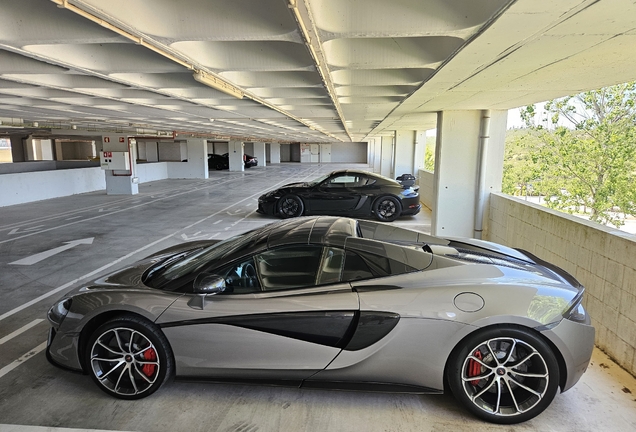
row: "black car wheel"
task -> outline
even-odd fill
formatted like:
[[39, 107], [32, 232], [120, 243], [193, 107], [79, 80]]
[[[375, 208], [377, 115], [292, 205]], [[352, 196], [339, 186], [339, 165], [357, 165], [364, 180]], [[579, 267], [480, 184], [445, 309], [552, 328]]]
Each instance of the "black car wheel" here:
[[376, 200], [373, 206], [373, 211], [375, 215], [378, 220], [386, 222], [390, 222], [396, 220], [401, 213], [401, 205], [399, 201], [395, 197], [389, 196], [383, 196]]
[[216, 170], [222, 170], [224, 169], [224, 165], [221, 163], [217, 163], [215, 167]]
[[447, 368], [447, 378], [453, 394], [467, 409], [480, 418], [493, 423], [510, 424], [524, 422], [538, 415], [551, 403], [558, 389], [559, 377], [559, 367], [554, 354], [545, 341], [530, 331], [517, 328], [494, 328], [478, 333], [466, 339], [452, 357]]
[[166, 338], [156, 326], [142, 318], [134, 316], [123, 316], [104, 323], [91, 335], [86, 352], [86, 363], [89, 373], [100, 389], [113, 396], [123, 399], [138, 399], [148, 396], [157, 390], [174, 372], [174, 363], [172, 351]]
[[298, 196], [294, 195], [287, 195], [282, 197], [279, 201], [278, 206], [278, 213], [284, 218], [288, 218], [297, 217], [302, 215], [304, 211], [304, 205], [302, 201]]

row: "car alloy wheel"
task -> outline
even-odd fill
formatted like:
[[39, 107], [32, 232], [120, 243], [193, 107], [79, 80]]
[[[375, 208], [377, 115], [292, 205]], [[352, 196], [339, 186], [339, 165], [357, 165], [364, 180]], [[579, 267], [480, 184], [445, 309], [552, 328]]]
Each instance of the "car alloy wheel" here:
[[105, 323], [93, 335], [90, 341], [87, 362], [88, 369], [93, 379], [101, 389], [114, 396], [124, 399], [138, 399], [149, 395], [158, 389], [172, 372], [172, 355], [165, 337], [152, 327], [155, 326], [136, 317], [125, 317]]
[[401, 212], [401, 207], [399, 202], [396, 198], [389, 196], [385, 196], [380, 198], [375, 202], [374, 207], [374, 212], [378, 220], [386, 222], [391, 222], [398, 218]]
[[288, 218], [297, 217], [303, 215], [304, 207], [303, 203], [299, 197], [295, 195], [286, 195], [280, 199], [279, 206], [279, 214], [284, 218]]
[[546, 408], [555, 396], [558, 387], [559, 375], [558, 365], [554, 356], [547, 344], [536, 336], [520, 329], [511, 329], [503, 334], [485, 334], [477, 340], [468, 341], [455, 360], [455, 368], [449, 372], [449, 382], [456, 397], [475, 414], [491, 422], [511, 424], [525, 421], [536, 416]]

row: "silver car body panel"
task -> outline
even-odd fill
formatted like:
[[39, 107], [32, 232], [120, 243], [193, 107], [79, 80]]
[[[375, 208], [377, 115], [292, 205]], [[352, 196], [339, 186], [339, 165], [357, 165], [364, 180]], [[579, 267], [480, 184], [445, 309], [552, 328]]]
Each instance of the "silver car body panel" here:
[[[244, 377], [241, 371], [262, 370], [248, 374], [254, 379], [258, 374], [263, 378], [270, 377], [275, 370], [282, 376], [290, 374], [294, 377], [307, 378], [312, 373], [325, 368], [342, 349], [303, 340], [303, 329], [287, 328], [291, 325], [339, 326], [343, 331], [347, 329], [354, 315], [359, 309], [358, 295], [351, 290], [350, 284], [339, 284], [327, 287], [253, 294], [207, 296], [202, 307], [194, 295], [187, 295], [179, 299], [157, 320], [173, 349], [178, 375]], [[267, 332], [281, 332], [285, 335]]]

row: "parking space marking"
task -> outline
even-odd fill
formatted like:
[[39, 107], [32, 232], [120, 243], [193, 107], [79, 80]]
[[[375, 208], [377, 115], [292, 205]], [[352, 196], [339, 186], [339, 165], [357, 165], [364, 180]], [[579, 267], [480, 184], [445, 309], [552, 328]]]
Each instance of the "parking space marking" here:
[[[106, 213], [105, 212], [98, 216], [90, 217], [85, 219], [56, 226], [27, 234], [6, 240], [0, 241], [0, 244], [21, 239], [27, 237], [34, 235], [39, 234], [58, 229], [84, 222], [85, 222], [126, 211], [153, 203], [159, 201], [181, 195], [186, 194], [200, 190], [200, 189], [193, 188], [173, 195], [160, 198], [136, 205]], [[18, 232], [19, 228], [17, 228], [7, 234], [21, 234], [24, 232]], [[24, 231], [31, 231], [44, 225], [23, 230]], [[207, 187], [211, 187], [220, 184], [218, 183]], [[233, 179], [228, 179], [225, 183], [229, 182]], [[228, 206], [225, 210], [230, 208], [233, 206]]]
[[215, 225], [223, 221], [222, 218], [221, 220], [217, 220], [217, 221], [212, 224]]
[[28, 352], [19, 358], [8, 365], [0, 369], [0, 379], [5, 375], [10, 372], [29, 359], [36, 355], [42, 351], [46, 348], [47, 342], [45, 341]]
[[7, 342], [17, 336], [34, 327], [45, 320], [41, 319], [35, 319], [35, 320], [29, 323], [17, 330], [0, 339], [0, 345], [1, 345]]

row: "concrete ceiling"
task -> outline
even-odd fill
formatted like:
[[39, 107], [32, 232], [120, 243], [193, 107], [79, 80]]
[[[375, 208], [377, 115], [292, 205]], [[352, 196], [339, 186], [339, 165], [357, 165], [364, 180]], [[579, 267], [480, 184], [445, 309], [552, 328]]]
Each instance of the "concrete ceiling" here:
[[[506, 109], [636, 79], [636, 2], [632, 0], [390, 0], [0, 0], [0, 128], [25, 126], [57, 129], [118, 130], [138, 134], [179, 132], [248, 140], [316, 142], [356, 141], [398, 129], [428, 129], [435, 126], [435, 112], [442, 110]], [[214, 87], [196, 81], [193, 75], [199, 71], [218, 84]]]

